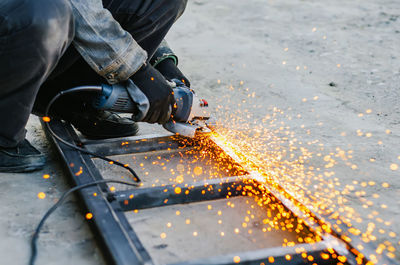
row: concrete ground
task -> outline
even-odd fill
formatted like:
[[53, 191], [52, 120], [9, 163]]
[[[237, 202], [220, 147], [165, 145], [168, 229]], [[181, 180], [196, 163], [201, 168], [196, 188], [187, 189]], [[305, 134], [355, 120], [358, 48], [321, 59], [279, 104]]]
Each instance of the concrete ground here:
[[[167, 38], [171, 45], [180, 56], [181, 69], [188, 75], [197, 93], [208, 100], [215, 116], [242, 143], [247, 143], [260, 161], [281, 160], [290, 154], [291, 144], [286, 141], [269, 144], [265, 133], [279, 135], [289, 131], [295, 133], [295, 145], [309, 149], [300, 161], [307, 170], [304, 177], [296, 171], [293, 176], [306, 178], [303, 184], [288, 176], [278, 176], [278, 181], [293, 191], [293, 187], [307, 189], [318, 199], [325, 200], [333, 190], [342, 191], [340, 204], [336, 209], [345, 213], [351, 208], [354, 213], [349, 218], [354, 225], [367, 234], [370, 239], [384, 245], [400, 261], [400, 201], [400, 182], [399, 178], [400, 150], [400, 4], [397, 0], [329, 1], [256, 0], [238, 1], [223, 0], [213, 1], [190, 0], [186, 13], [177, 23]], [[27, 174], [0, 174], [0, 255], [4, 264], [26, 264], [29, 253], [29, 237], [43, 214], [68, 187], [56, 156], [49, 146], [35, 117], [31, 117], [28, 126], [28, 139], [48, 155], [49, 163], [43, 171]], [[102, 264], [102, 258], [91, 233], [73, 198], [50, 218], [40, 238], [38, 264]], [[268, 147], [278, 148], [280, 160]], [[274, 123], [266, 122], [266, 115], [274, 116]], [[45, 200], [37, 197], [39, 191], [46, 194]], [[275, 126], [284, 128], [279, 132], [274, 133]], [[42, 178], [49, 173], [50, 178]], [[245, 133], [239, 135], [235, 130]]]

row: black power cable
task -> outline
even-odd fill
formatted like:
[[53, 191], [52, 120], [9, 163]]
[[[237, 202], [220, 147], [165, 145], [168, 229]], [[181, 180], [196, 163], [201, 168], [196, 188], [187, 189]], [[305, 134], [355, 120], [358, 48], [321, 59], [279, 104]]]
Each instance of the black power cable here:
[[[127, 165], [123, 164], [119, 162], [97, 154], [93, 152], [86, 150], [68, 142], [57, 135], [51, 128], [49, 124], [49, 121], [45, 122], [46, 127], [53, 137], [64, 144], [74, 149], [79, 151], [93, 156], [127, 169], [133, 176], [136, 182], [140, 182], [140, 179], [133, 169]], [[57, 99], [64, 95], [73, 93], [82, 92], [102, 92], [102, 86], [81, 86], [59, 92], [58, 94], [51, 99], [46, 108], [45, 112], [45, 116], [48, 117], [50, 108]]]
[[48, 218], [58, 207], [62, 205], [67, 197], [72, 193], [78, 190], [100, 184], [107, 183], [115, 183], [138, 187], [139, 185], [140, 184], [123, 181], [115, 180], [99, 180], [93, 182], [77, 186], [74, 187], [63, 193], [58, 202], [53, 205], [44, 215], [36, 228], [31, 240], [31, 254], [29, 262], [29, 265], [34, 265], [37, 254], [37, 242], [41, 228], [42, 228], [45, 222]]
[[[40, 231], [48, 217], [61, 205], [70, 194], [78, 190], [104, 183], [117, 183], [132, 186], [138, 187], [140, 184], [123, 181], [115, 180], [100, 180], [81, 185], [76, 186], [63, 193], [58, 202], [53, 205], [45, 214], [42, 218], [35, 230], [32, 236], [31, 243], [31, 255], [29, 261], [29, 265], [34, 265], [37, 254], [37, 242], [39, 235]], [[56, 134], [51, 128], [49, 124], [49, 121], [45, 121], [45, 125], [48, 130], [52, 136], [65, 145], [69, 147], [79, 151], [93, 156], [122, 167], [128, 170], [133, 176], [136, 182], [141, 182], [135, 171], [130, 167], [119, 162], [97, 154], [93, 152], [86, 150], [66, 141]], [[81, 86], [59, 92], [58, 94], [51, 99], [46, 108], [45, 113], [45, 117], [48, 117], [50, 108], [57, 99], [64, 95], [73, 93], [84, 92], [102, 92], [102, 86]]]

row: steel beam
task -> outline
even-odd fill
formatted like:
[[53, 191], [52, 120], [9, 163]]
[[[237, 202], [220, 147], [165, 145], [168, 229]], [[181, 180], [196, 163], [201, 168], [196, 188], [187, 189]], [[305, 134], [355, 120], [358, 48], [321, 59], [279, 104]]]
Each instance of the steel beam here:
[[110, 139], [97, 141], [89, 140], [82, 142], [86, 149], [92, 152], [96, 153], [100, 155], [107, 156], [138, 153], [145, 152], [165, 150], [177, 149], [183, 146], [177, 141], [175, 136], [158, 134], [154, 134], [149, 136], [137, 136], [125, 138]]
[[[113, 264], [120, 265], [135, 264], [153, 264], [151, 257], [143, 246], [124, 214], [125, 211], [204, 201], [244, 195], [242, 187], [249, 184], [242, 183], [243, 176], [218, 179], [211, 179], [203, 182], [175, 184], [149, 188], [139, 188], [111, 193], [106, 184], [97, 185], [80, 190], [78, 194], [85, 211], [93, 214], [90, 224], [105, 250], [105, 257]], [[237, 264], [240, 258], [239, 264], [269, 264], [272, 256], [275, 264], [337, 264], [337, 260], [333, 258], [323, 259], [321, 254], [326, 252], [327, 248], [334, 248], [336, 254], [347, 256], [347, 264], [355, 264], [354, 250], [353, 245], [357, 241], [356, 237], [351, 243], [343, 241], [339, 232], [322, 236], [323, 240], [314, 244], [301, 244], [294, 247], [272, 248], [246, 252], [177, 263], [172, 265], [217, 264], [224, 265]], [[49, 124], [55, 133], [69, 142], [73, 142], [93, 152], [106, 156], [164, 150], [172, 150], [186, 147], [187, 142], [183, 145], [176, 136], [166, 135], [159, 135], [132, 137], [125, 139], [117, 139], [93, 141], [81, 141], [71, 125], [57, 120], [52, 120]], [[91, 156], [66, 146], [54, 138], [48, 131], [42, 122], [49, 139], [54, 143], [64, 163], [67, 172], [74, 185], [81, 185], [104, 179], [92, 160]], [[279, 187], [269, 186], [262, 184], [268, 192], [282, 202], [285, 207], [308, 223], [311, 228], [320, 225], [319, 221], [324, 219], [311, 211], [305, 214], [299, 211], [299, 202], [293, 199], [291, 195]], [[312, 256], [315, 260], [304, 259], [301, 254], [303, 251]], [[232, 158], [232, 163], [242, 164], [240, 159], [229, 154]], [[249, 169], [247, 178], [259, 179]], [[393, 260], [382, 259], [389, 264], [396, 264]], [[367, 255], [371, 254], [374, 248], [367, 248]], [[314, 218], [312, 222], [308, 222], [310, 215]]]

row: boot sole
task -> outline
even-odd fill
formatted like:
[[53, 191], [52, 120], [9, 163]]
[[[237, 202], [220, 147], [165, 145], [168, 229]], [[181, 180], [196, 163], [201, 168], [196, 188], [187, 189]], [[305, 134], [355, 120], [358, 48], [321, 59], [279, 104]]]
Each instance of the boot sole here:
[[9, 167], [0, 167], [0, 173], [26, 173], [35, 171], [43, 169], [45, 165], [45, 163], [34, 163], [36, 164], [26, 165], [17, 166]]

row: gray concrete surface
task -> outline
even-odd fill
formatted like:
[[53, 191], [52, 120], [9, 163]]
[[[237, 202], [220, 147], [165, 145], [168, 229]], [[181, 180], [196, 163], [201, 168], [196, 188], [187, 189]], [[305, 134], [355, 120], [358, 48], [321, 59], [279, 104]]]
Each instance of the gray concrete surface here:
[[[275, 128], [283, 127], [280, 133], [293, 132], [296, 146], [307, 148], [312, 155], [303, 156], [303, 172], [294, 169], [276, 180], [295, 192], [307, 189], [321, 201], [332, 199], [337, 210], [345, 212], [352, 208], [354, 212], [349, 218], [354, 225], [364, 231], [372, 227], [376, 243], [392, 244], [395, 250], [391, 249], [399, 261], [400, 227], [400, 189], [399, 170], [391, 170], [391, 164], [400, 165], [400, 59], [400, 4], [397, 0], [331, 1], [254, 0], [242, 1], [219, 0], [211, 1], [194, 0], [189, 2], [187, 11], [168, 36], [168, 40], [180, 56], [181, 68], [190, 78], [195, 90], [209, 101], [220, 121], [230, 129], [230, 138], [247, 144], [260, 162], [276, 161], [290, 159], [290, 152], [297, 156], [296, 150], [290, 151], [291, 142], [285, 141], [268, 143]], [[0, 174], [0, 255], [4, 264], [26, 264], [29, 251], [28, 239], [34, 227], [44, 213], [68, 186], [65, 181], [55, 155], [51, 151], [36, 119], [32, 118], [28, 125], [29, 139], [50, 157], [48, 167], [41, 172], [29, 174]], [[40, 239], [38, 264], [101, 264], [101, 257], [83, 217], [72, 200], [50, 218]], [[332, 198], [328, 196], [334, 189], [345, 193]], [[47, 196], [42, 201], [36, 197], [39, 192], [45, 192]], [[276, 121], [271, 124], [265, 117], [274, 114]], [[43, 179], [43, 174], [50, 174], [50, 179]]]
[[[30, 239], [33, 232], [38, 223], [47, 210], [60, 198], [61, 194], [70, 187], [67, 182], [59, 163], [57, 155], [50, 147], [39, 124], [37, 117], [31, 117], [28, 126], [28, 140], [48, 156], [48, 165], [42, 171], [26, 174], [0, 174], [0, 198], [2, 202], [0, 206], [0, 248], [1, 264], [27, 264], [30, 252]], [[94, 242], [93, 237], [84, 217], [76, 205], [76, 200], [73, 196], [49, 218], [40, 235], [38, 246], [38, 255], [37, 264], [103, 264], [101, 255]], [[41, 191], [47, 196], [43, 199], [37, 198]], [[50, 178], [43, 178], [44, 175], [50, 175]]]

